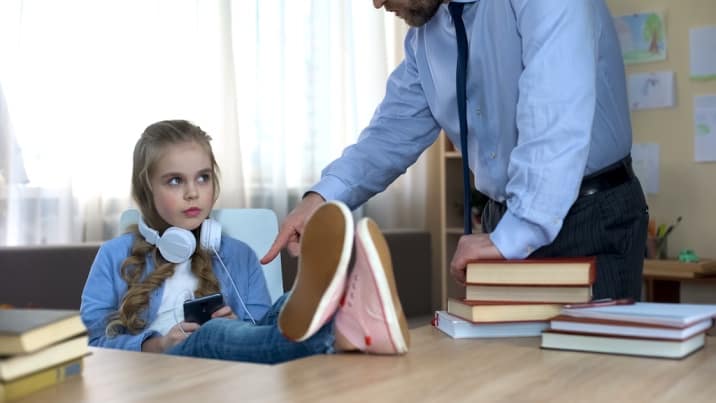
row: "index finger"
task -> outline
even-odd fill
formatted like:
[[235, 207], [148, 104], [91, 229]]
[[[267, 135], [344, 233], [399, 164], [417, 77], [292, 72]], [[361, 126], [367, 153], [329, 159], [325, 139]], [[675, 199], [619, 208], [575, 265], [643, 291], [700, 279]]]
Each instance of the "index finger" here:
[[276, 237], [273, 243], [265, 255], [260, 261], [261, 264], [267, 264], [275, 259], [279, 252], [284, 248], [295, 231], [291, 228], [287, 227], [287, 228], [282, 229]]

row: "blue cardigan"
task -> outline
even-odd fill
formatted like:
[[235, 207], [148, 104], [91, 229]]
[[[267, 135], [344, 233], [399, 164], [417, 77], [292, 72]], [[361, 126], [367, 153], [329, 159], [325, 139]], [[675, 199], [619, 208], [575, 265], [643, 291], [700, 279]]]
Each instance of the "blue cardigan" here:
[[[91, 268], [83, 290], [80, 309], [82, 319], [89, 332], [89, 345], [94, 346], [140, 351], [143, 341], [159, 333], [146, 329], [135, 335], [129, 334], [120, 334], [112, 337], [106, 336], [107, 317], [117, 310], [127, 290], [127, 284], [120, 276], [120, 268], [123, 261], [130, 255], [135, 235], [128, 233], [108, 241], [101, 246]], [[247, 244], [230, 237], [222, 235], [219, 251], [219, 255], [229, 271], [252, 317], [256, 319], [262, 318], [271, 306], [271, 300], [262, 270], [255, 253]], [[212, 267], [219, 284], [226, 303], [241, 320], [247, 320], [248, 316], [240, 303], [230, 279], [216, 257], [212, 255]], [[164, 284], [151, 293], [148, 307], [143, 316], [148, 326], [155, 320], [164, 290]], [[145, 275], [154, 270], [153, 259], [148, 258], [145, 265]]]

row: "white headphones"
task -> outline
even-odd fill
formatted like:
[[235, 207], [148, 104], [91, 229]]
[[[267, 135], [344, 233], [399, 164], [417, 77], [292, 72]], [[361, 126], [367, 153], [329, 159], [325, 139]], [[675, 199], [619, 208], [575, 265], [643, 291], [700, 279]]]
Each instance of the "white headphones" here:
[[[156, 245], [163, 257], [168, 261], [172, 263], [181, 263], [187, 261], [195, 251], [196, 247], [196, 240], [194, 235], [191, 231], [178, 227], [171, 227], [165, 230], [161, 237], [157, 231], [149, 227], [140, 215], [138, 222], [138, 230], [148, 243]], [[219, 222], [211, 218], [207, 218], [202, 224], [200, 232], [200, 244], [202, 248], [208, 251], [214, 252], [218, 250], [221, 242], [221, 226]]]

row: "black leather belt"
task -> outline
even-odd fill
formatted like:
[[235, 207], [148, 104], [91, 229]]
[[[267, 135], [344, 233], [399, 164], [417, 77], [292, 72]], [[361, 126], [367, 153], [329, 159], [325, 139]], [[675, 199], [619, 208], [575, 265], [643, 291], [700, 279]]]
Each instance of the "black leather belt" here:
[[581, 184], [579, 192], [579, 197], [589, 196], [598, 192], [616, 187], [629, 181], [635, 176], [631, 165], [631, 156], [627, 154], [627, 157], [593, 173], [584, 177]]

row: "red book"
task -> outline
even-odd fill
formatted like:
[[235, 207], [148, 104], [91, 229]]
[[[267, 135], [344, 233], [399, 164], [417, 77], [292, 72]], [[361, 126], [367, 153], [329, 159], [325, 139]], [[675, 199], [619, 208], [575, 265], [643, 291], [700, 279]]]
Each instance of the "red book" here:
[[555, 258], [512, 260], [479, 260], [468, 263], [466, 269], [466, 280], [467, 284], [484, 285], [522, 285], [585, 286], [593, 284], [596, 276], [596, 257], [574, 257], [572, 258]]
[[448, 300], [447, 312], [451, 314], [474, 323], [499, 322], [542, 321], [548, 320], [553, 317], [559, 314], [563, 306], [562, 304], [517, 302], [509, 301], [505, 302], [483, 301], [476, 301], [461, 299], [454, 299], [452, 298]]

